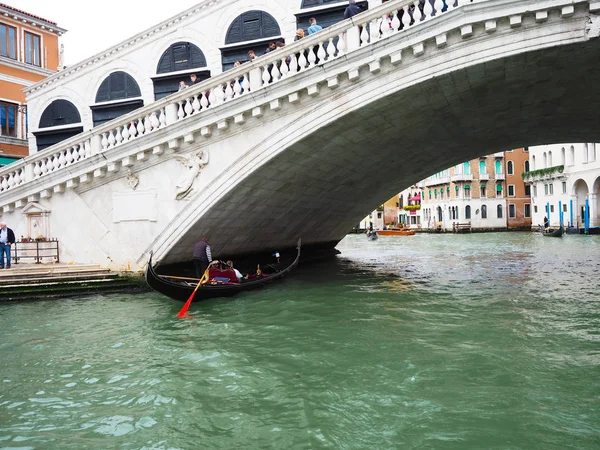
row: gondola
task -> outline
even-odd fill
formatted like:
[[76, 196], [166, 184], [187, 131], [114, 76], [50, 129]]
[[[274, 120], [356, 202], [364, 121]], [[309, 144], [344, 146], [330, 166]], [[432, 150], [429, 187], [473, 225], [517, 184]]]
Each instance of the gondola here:
[[[195, 294], [194, 301], [218, 297], [231, 296], [246, 291], [259, 288], [282, 278], [296, 267], [299, 261], [301, 250], [301, 240], [299, 239], [297, 245], [297, 255], [292, 263], [282, 269], [278, 269], [276, 265], [270, 265], [265, 267], [263, 272], [248, 279], [244, 279], [240, 282], [226, 282], [209, 280], [207, 283], [201, 285]], [[149, 286], [156, 291], [176, 300], [185, 301], [189, 298], [200, 280], [195, 278], [188, 278], [164, 275], [160, 275], [156, 273], [152, 263], [152, 256], [151, 254], [146, 271], [146, 280]]]
[[551, 237], [562, 237], [562, 236], [564, 233], [564, 229], [565, 228], [561, 227], [557, 229], [552, 231], [546, 231], [542, 233], [544, 235], [542, 236]]

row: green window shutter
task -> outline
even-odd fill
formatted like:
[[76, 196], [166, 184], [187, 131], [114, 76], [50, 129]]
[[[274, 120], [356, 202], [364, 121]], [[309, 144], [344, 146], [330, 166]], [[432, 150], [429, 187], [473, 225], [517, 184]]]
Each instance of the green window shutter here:
[[455, 187], [456, 191], [459, 191], [459, 187], [457, 184]]
[[496, 191], [499, 192], [503, 191], [502, 190], [502, 185], [500, 184], [499, 183], [496, 187]]

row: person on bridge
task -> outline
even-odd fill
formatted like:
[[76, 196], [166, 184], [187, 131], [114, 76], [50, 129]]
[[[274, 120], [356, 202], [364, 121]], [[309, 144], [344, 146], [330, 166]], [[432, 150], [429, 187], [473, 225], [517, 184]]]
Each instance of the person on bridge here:
[[195, 266], [197, 278], [202, 278], [203, 275], [207, 268], [209, 263], [212, 262], [212, 256], [208, 237], [204, 237], [201, 241], [195, 244], [193, 256], [193, 261]]
[[0, 222], [0, 269], [5, 269], [4, 258], [5, 253], [6, 255], [6, 269], [11, 269], [11, 245], [15, 243], [15, 237], [14, 233], [4, 222]]
[[307, 30], [309, 35], [311, 35], [318, 32], [322, 30], [322, 28], [321, 26], [317, 24], [317, 22], [316, 18], [312, 17], [309, 21], [310, 25]]
[[344, 19], [348, 19], [362, 12], [362, 9], [357, 5], [356, 4], [356, 0], [349, 0], [349, 4], [344, 13]]

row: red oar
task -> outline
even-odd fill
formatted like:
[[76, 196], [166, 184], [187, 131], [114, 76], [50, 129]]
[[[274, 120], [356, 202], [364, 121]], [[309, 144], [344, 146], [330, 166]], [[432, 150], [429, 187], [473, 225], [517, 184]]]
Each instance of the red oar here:
[[182, 308], [177, 315], [177, 318], [182, 318], [186, 313], [196, 293], [202, 282], [202, 278], [198, 283], [192, 294], [190, 296]]

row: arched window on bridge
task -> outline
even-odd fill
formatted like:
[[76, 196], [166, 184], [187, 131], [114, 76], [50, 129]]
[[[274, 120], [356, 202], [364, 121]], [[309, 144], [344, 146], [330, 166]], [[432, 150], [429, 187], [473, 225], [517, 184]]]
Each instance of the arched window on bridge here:
[[96, 96], [96, 104], [91, 106], [94, 126], [97, 126], [108, 121], [130, 112], [143, 106], [143, 101], [141, 97], [141, 92], [138, 83], [128, 74], [122, 71], [118, 71], [112, 73], [103, 81], [98, 90]]
[[465, 219], [471, 219], [471, 209], [470, 205], [467, 205], [465, 208]]
[[197, 78], [196, 83], [204, 80], [210, 77], [210, 71], [207, 67], [206, 57], [200, 48], [189, 42], [177, 42], [166, 49], [159, 61], [156, 72], [158, 75], [153, 78], [155, 101], [178, 91], [180, 81], [185, 81], [187, 85], [192, 85], [190, 75], [195, 74]]
[[497, 205], [497, 218], [503, 218], [503, 208], [501, 204]]
[[40, 151], [57, 143], [67, 139], [83, 131], [80, 114], [74, 104], [64, 99], [60, 99], [54, 101], [44, 110], [40, 119], [39, 128], [41, 130], [33, 132], [36, 138], [37, 150]]
[[481, 210], [481, 215], [482, 219], [487, 219], [487, 207], [486, 205], [482, 205]]
[[514, 175], [514, 165], [513, 161], [508, 161], [507, 164], [507, 175]]
[[221, 48], [222, 58], [222, 69], [225, 71], [233, 67], [235, 61], [239, 61], [244, 62], [249, 60], [248, 51], [253, 50], [257, 57], [262, 55], [270, 42], [283, 41], [281, 34], [280, 28], [275, 18], [266, 12], [257, 10], [254, 10], [243, 13], [234, 20], [228, 29], [225, 40], [225, 46]]

